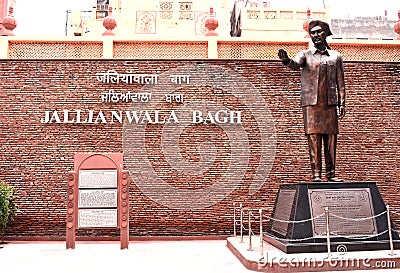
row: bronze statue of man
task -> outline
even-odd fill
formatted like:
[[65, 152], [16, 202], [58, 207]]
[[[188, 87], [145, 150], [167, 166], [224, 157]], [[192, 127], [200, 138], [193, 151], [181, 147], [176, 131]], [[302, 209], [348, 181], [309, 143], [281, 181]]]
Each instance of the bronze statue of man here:
[[278, 55], [283, 64], [293, 70], [301, 70], [301, 104], [303, 111], [304, 127], [308, 142], [310, 159], [313, 178], [312, 181], [317, 182], [321, 182], [322, 162], [322, 144], [323, 142], [324, 152], [327, 181], [338, 182], [344, 181], [335, 175], [337, 136], [339, 132], [338, 127], [338, 118], [343, 118], [345, 114], [345, 88], [343, 62], [340, 53], [330, 49], [326, 41], [326, 37], [332, 35], [329, 25], [325, 22], [317, 20], [309, 21], [308, 31], [314, 46], [313, 48], [299, 52], [293, 59], [289, 58], [287, 52], [282, 49], [279, 50]]

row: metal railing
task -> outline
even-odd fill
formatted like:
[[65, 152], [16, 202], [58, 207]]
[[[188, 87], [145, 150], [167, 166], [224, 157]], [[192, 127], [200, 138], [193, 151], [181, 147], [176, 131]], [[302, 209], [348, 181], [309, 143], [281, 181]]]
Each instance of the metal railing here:
[[[240, 243], [244, 243], [245, 232], [248, 237], [248, 251], [254, 251], [253, 239], [256, 235], [253, 228], [254, 224], [258, 224], [259, 228], [259, 246], [262, 259], [264, 254], [264, 237], [266, 234], [264, 231], [265, 222], [273, 221], [291, 224], [295, 224], [313, 221], [324, 216], [326, 219], [326, 231], [318, 235], [318, 238], [325, 238], [327, 247], [327, 257], [331, 258], [331, 237], [334, 236], [342, 237], [351, 240], [363, 240], [381, 236], [386, 233], [388, 233], [389, 239], [389, 247], [391, 256], [395, 255], [394, 248], [393, 232], [400, 232], [392, 227], [390, 213], [400, 215], [400, 211], [390, 212], [390, 206], [386, 204], [386, 209], [380, 213], [369, 217], [357, 218], [350, 218], [341, 216], [331, 212], [328, 207], [325, 207], [325, 211], [321, 214], [307, 219], [294, 221], [275, 218], [265, 214], [265, 210], [262, 208], [244, 208], [242, 204], [238, 206], [234, 205], [234, 221], [233, 225], [234, 233], [234, 237], [238, 237], [237, 233], [238, 225], [240, 228]], [[347, 221], [360, 222], [374, 219], [386, 215], [388, 228], [376, 234], [368, 235], [347, 236], [332, 230], [332, 219], [339, 219]], [[301, 242], [317, 238], [313, 236], [302, 238], [291, 239], [280, 238], [268, 233], [268, 236], [273, 239], [290, 244]]]

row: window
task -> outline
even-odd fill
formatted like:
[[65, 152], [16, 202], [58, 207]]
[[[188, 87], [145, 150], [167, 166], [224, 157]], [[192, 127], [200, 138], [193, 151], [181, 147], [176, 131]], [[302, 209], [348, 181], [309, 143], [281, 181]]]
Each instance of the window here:
[[107, 15], [108, 17], [109, 1], [110, 0], [97, 0], [97, 6], [96, 15], [96, 19], [101, 19], [106, 17]]
[[193, 20], [193, 9], [192, 11], [193, 2], [179, 2], [179, 19], [182, 20]]

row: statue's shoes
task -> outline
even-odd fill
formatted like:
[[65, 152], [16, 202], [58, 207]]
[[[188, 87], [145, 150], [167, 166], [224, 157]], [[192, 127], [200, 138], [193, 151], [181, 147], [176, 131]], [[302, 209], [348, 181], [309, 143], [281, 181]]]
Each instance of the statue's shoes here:
[[344, 180], [340, 178], [332, 177], [326, 179], [328, 179], [328, 181], [333, 182], [343, 182]]
[[319, 177], [314, 177], [312, 180], [312, 182], [322, 182], [322, 179]]

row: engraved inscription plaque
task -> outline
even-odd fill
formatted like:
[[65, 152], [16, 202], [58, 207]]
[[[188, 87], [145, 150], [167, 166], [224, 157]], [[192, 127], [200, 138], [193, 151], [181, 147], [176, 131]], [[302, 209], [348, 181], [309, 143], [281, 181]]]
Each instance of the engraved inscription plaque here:
[[97, 190], [90, 190], [84, 189], [86, 190], [79, 190], [78, 203], [78, 207], [81, 208], [108, 208], [117, 207], [117, 189]]
[[[332, 236], [350, 236], [373, 235], [377, 234], [376, 222], [373, 218], [360, 220], [362, 219], [374, 216], [371, 195], [369, 188], [360, 189], [352, 188], [346, 189], [309, 189], [308, 192], [312, 217], [315, 217], [325, 212], [325, 207], [329, 207], [330, 217], [329, 225]], [[313, 232], [314, 236], [326, 236], [326, 217], [325, 216], [317, 218], [313, 222]], [[359, 221], [355, 221], [339, 218], [340, 217], [355, 219], [360, 219]]]
[[80, 228], [95, 227], [117, 227], [117, 209], [87, 209], [83, 210], [79, 210], [78, 213], [78, 227]]
[[[292, 189], [280, 189], [278, 197], [275, 212], [273, 218], [286, 221], [290, 220], [291, 213], [294, 202], [294, 201], [296, 194], [296, 190]], [[288, 230], [289, 224], [286, 222], [278, 221], [274, 220], [271, 227], [271, 230], [283, 235], [286, 236]]]
[[79, 173], [79, 188], [117, 188], [117, 170], [80, 170]]

